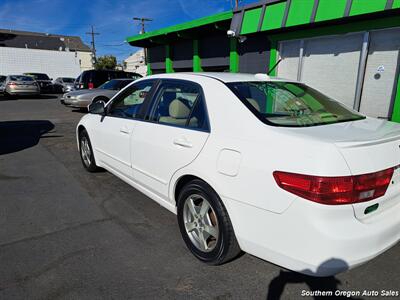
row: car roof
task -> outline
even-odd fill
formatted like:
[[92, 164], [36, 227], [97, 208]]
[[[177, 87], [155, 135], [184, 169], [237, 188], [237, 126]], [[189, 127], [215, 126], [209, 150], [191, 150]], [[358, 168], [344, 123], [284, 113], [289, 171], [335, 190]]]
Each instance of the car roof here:
[[31, 72], [22, 73], [25, 75], [48, 75], [45, 73], [39, 73]]
[[14, 77], [22, 77], [33, 78], [27, 75], [23, 75], [25, 74], [21, 75], [8, 75], [9, 78]]
[[115, 79], [110, 79], [110, 81], [124, 81], [129, 80], [133, 81], [137, 79], [129, 78], [113, 78]]
[[215, 79], [221, 81], [225, 83], [234, 82], [240, 82], [263, 81], [278, 81], [297, 82], [292, 80], [275, 77], [271, 77], [266, 74], [258, 73], [260, 74], [239, 73], [217, 72], [196, 72], [198, 73], [190, 72], [184, 72], [180, 73], [174, 73], [160, 74], [149, 76], [153, 78], [160, 78], [183, 79], [187, 79], [193, 76], [198, 77], [207, 77]]
[[137, 74], [133, 72], [129, 72], [121, 70], [111, 70], [103, 69], [97, 70], [94, 69], [90, 70], [86, 70], [81, 73], [91, 73], [89, 72], [97, 73], [106, 72], [111, 73], [109, 72], [114, 73], [132, 73]]

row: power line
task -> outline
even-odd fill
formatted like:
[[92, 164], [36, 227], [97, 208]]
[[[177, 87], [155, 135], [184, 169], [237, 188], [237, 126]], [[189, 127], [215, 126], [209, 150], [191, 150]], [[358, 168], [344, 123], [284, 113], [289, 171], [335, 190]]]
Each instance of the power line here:
[[86, 34], [91, 35], [92, 41], [91, 40], [92, 49], [92, 53], [94, 62], [96, 62], [96, 56], [95, 39], [95, 35], [97, 35], [101, 34], [94, 31], [94, 27], [95, 26], [91, 25], [91, 32], [86, 32]]
[[123, 43], [115, 44], [100, 44], [100, 46], [109, 47], [118, 47], [127, 45], [127, 43], [125, 42], [121, 42]]

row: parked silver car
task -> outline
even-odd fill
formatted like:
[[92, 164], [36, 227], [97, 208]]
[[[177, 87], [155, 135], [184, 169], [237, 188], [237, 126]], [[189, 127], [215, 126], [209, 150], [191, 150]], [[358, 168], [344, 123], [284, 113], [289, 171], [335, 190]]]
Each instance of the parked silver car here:
[[3, 95], [4, 94], [5, 86], [5, 81], [7, 76], [0, 75], [0, 95]]
[[3, 84], [4, 88], [4, 93], [6, 97], [21, 96], [35, 96], [40, 95], [40, 88], [38, 84], [32, 77], [23, 75], [10, 75], [6, 77], [6, 78]]
[[54, 92], [66, 93], [74, 90], [74, 86], [75, 78], [69, 77], [57, 77], [53, 82], [53, 86]]
[[135, 80], [136, 79], [127, 78], [125, 79], [114, 79], [107, 82], [95, 89], [89, 89], [77, 90], [64, 94], [61, 99], [61, 103], [65, 105], [70, 107], [77, 108], [86, 109], [88, 105], [93, 102], [102, 101], [107, 102], [120, 90]]
[[43, 73], [35, 73], [32, 72], [28, 73], [23, 73], [23, 75], [29, 76], [33, 78], [38, 84], [40, 88], [40, 92], [43, 93], [52, 93], [53, 91], [52, 78], [50, 78], [47, 74]]

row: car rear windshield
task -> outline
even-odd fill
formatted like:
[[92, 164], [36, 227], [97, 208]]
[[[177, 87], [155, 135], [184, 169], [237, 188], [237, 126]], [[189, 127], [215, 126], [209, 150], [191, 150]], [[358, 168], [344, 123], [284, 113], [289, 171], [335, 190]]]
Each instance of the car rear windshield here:
[[100, 89], [117, 90], [118, 90], [120, 85], [120, 81], [118, 80], [112, 80], [108, 81], [100, 86], [99, 87]]
[[66, 83], [74, 83], [75, 79], [73, 78], [62, 78], [62, 81]]
[[32, 77], [28, 76], [15, 75], [11, 75], [13, 76], [10, 76], [10, 80], [15, 81], [34, 81]]
[[131, 79], [129, 79], [123, 80], [119, 79], [117, 80], [111, 80], [105, 83], [98, 88], [104, 89], [117, 90], [119, 90], [123, 88], [135, 80]]
[[36, 80], [47, 80], [51, 79], [45, 74], [33, 73], [27, 73], [27, 75], [31, 76]]
[[315, 126], [364, 119], [365, 117], [340, 103], [317, 91], [303, 84], [288, 82], [235, 82], [226, 84], [244, 104], [263, 122], [271, 125], [291, 127]]

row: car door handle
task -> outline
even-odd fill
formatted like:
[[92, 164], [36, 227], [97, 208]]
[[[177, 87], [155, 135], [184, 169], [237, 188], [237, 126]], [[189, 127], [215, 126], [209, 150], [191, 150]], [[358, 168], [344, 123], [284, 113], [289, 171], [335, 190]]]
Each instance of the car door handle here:
[[131, 129], [130, 131], [129, 129], [125, 127], [121, 127], [120, 129], [120, 133], [126, 134], [130, 134], [131, 133]]
[[181, 138], [182, 139], [176, 139], [172, 142], [176, 145], [181, 146], [187, 148], [191, 148], [193, 147], [192, 143], [185, 139]]

